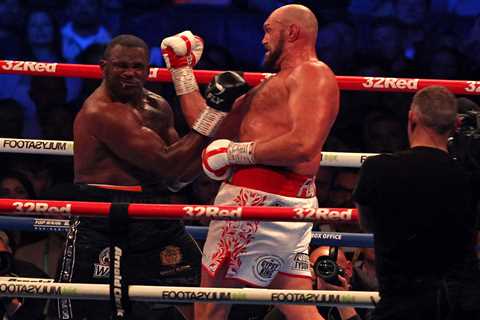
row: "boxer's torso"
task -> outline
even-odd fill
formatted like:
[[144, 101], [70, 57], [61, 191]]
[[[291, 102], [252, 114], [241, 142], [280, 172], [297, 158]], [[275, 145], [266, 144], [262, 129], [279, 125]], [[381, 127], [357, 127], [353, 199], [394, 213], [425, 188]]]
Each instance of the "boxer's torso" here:
[[[293, 69], [282, 71], [264, 81], [244, 96], [240, 102], [242, 110], [246, 111], [240, 126], [239, 141], [268, 140], [278, 137], [293, 129], [292, 111], [288, 104], [289, 98], [289, 92], [286, 86], [286, 80], [293, 70]], [[299, 163], [289, 168], [292, 171], [304, 175], [315, 175], [318, 169], [321, 157], [321, 149], [318, 152], [311, 161]], [[314, 139], [317, 137], [305, 136], [305, 139]]]
[[[145, 89], [143, 104], [135, 107], [127, 104], [117, 105], [110, 107], [111, 101], [100, 86], [86, 101], [75, 119], [74, 128], [74, 167], [76, 183], [99, 183], [121, 185], [132, 185], [146, 183], [152, 183], [152, 174], [141, 170], [141, 164], [131, 164], [116, 156], [109, 147], [97, 138], [95, 132], [104, 128], [99, 128], [99, 124], [94, 122], [87, 114], [91, 112], [110, 112], [109, 116], [113, 117], [118, 121], [124, 121], [123, 117], [115, 114], [115, 108], [128, 108], [142, 124], [142, 130], [147, 128], [154, 131], [162, 138], [166, 145], [173, 143], [178, 137], [173, 127], [173, 113], [167, 102], [161, 97]], [[114, 142], [119, 144], [128, 137], [115, 137]]]

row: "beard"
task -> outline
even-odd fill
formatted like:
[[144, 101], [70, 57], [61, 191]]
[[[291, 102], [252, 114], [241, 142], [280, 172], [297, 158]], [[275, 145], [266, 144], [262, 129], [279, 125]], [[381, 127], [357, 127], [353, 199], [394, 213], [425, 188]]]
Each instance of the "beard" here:
[[278, 43], [275, 49], [269, 53], [265, 53], [263, 64], [264, 68], [268, 70], [278, 71], [279, 69], [279, 64], [278, 62], [280, 57], [283, 52], [285, 41], [283, 34], [282, 34], [279, 39]]

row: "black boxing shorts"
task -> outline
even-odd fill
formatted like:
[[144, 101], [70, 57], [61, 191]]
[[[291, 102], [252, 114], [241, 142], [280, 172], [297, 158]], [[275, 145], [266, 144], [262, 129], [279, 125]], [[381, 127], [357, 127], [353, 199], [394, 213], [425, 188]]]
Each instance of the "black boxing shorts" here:
[[[201, 252], [198, 246], [191, 236], [186, 232], [182, 222], [177, 220], [139, 219], [131, 219], [128, 224], [128, 239], [126, 261], [126, 270], [129, 283], [135, 285], [198, 286], [201, 257]], [[109, 251], [110, 243], [108, 218], [76, 218], [71, 221], [71, 226], [66, 240], [63, 258], [60, 264], [58, 282], [109, 284]], [[168, 203], [168, 198], [144, 191], [138, 186], [82, 185], [75, 185], [75, 201], [135, 203]], [[109, 304], [104, 301], [95, 301], [60, 299], [58, 305], [59, 319], [109, 319], [111, 310]], [[132, 308], [134, 314], [138, 308], [138, 303], [134, 303]]]

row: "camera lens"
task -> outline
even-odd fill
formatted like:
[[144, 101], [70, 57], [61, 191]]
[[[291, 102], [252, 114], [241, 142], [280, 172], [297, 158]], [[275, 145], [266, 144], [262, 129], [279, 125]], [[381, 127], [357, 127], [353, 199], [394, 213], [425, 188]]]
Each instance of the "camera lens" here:
[[319, 276], [323, 278], [329, 278], [334, 275], [336, 275], [337, 270], [337, 266], [335, 261], [332, 260], [328, 257], [320, 257], [317, 261], [315, 265], [315, 273]]

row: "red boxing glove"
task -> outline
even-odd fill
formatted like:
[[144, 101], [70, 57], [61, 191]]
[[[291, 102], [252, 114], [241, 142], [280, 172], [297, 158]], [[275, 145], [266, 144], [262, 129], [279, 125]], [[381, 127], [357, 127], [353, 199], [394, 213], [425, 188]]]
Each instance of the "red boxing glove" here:
[[202, 154], [202, 167], [206, 175], [213, 180], [225, 180], [231, 175], [231, 164], [237, 164], [249, 165], [255, 163], [254, 158], [254, 149], [255, 143], [253, 142], [236, 143], [226, 139], [220, 139], [214, 141], [208, 145]]
[[203, 40], [198, 36], [193, 35], [190, 31], [185, 31], [176, 35], [165, 38], [161, 43], [162, 54], [165, 60], [166, 65], [168, 69], [175, 68], [179, 68], [187, 66], [192, 67], [199, 61], [203, 52]]
[[185, 31], [176, 35], [165, 38], [161, 43], [162, 54], [164, 58], [166, 66], [172, 74], [172, 78], [176, 91], [177, 95], [183, 95], [199, 89], [192, 69], [200, 59], [203, 52], [203, 40], [199, 37], [194, 35], [189, 31]]

